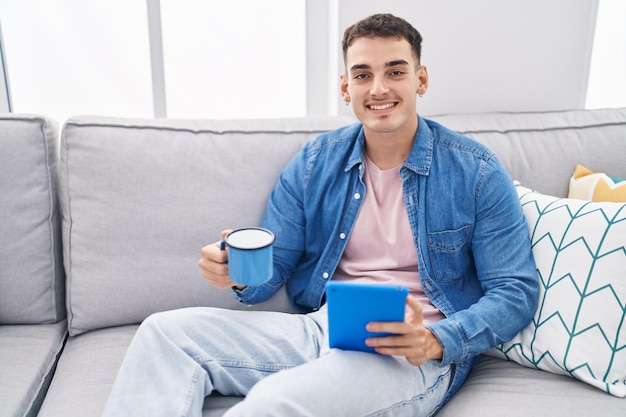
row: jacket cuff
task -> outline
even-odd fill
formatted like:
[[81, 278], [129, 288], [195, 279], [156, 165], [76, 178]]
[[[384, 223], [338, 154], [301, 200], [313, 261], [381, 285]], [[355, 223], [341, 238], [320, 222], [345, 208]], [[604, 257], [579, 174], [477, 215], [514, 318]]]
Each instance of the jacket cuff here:
[[463, 346], [467, 346], [467, 342], [461, 329], [454, 320], [448, 319], [444, 319], [427, 325], [426, 327], [436, 336], [440, 343], [443, 351], [443, 355], [441, 361], [441, 366], [445, 366], [462, 362], [467, 354], [466, 350]]
[[254, 294], [257, 290], [253, 287], [248, 286], [240, 290], [233, 286], [231, 290], [236, 300], [243, 304], [245, 304], [249, 306], [253, 304], [252, 301]]

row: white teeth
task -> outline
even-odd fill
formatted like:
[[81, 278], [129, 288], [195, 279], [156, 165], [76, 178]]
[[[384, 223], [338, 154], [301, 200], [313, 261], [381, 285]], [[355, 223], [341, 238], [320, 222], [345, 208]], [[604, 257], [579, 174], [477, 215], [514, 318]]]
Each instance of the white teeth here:
[[378, 106], [374, 105], [370, 105], [370, 108], [374, 110], [382, 110], [390, 108], [394, 106], [394, 103], [391, 103], [387, 104]]

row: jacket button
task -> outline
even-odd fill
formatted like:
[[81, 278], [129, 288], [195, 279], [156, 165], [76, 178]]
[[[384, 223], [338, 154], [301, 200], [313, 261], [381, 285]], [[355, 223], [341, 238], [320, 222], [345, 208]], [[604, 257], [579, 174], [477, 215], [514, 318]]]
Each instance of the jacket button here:
[[355, 199], [358, 200], [362, 197], [361, 196], [360, 193], [355, 193], [354, 196]]
[[340, 234], [339, 236], [341, 240], [344, 240], [346, 238], [346, 234], [344, 233], [340, 233]]
[[322, 276], [324, 279], [328, 279], [330, 275], [328, 274], [330, 273], [324, 272], [322, 275]]

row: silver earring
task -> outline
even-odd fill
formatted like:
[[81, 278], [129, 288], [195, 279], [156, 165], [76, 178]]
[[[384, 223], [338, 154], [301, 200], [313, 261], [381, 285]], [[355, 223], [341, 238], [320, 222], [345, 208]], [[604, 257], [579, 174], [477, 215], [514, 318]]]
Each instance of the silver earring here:
[[345, 103], [346, 106], [349, 106], [350, 105], [350, 101], [348, 100], [346, 100]]
[[418, 94], [420, 98], [424, 96], [423, 95], [425, 94], [422, 93]]

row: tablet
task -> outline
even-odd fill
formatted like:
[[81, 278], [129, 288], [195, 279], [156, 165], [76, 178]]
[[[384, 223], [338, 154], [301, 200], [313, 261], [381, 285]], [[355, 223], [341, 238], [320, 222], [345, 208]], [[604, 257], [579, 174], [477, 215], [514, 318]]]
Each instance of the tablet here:
[[329, 281], [326, 285], [326, 297], [328, 309], [328, 321], [329, 343], [331, 348], [338, 348], [348, 350], [355, 350], [375, 353], [375, 349], [365, 344], [365, 338], [390, 335], [387, 333], [376, 333], [367, 331], [365, 327], [367, 323], [375, 321], [381, 322], [390, 321], [404, 321], [406, 299], [409, 292], [407, 287], [368, 283], [358, 283], [342, 281]]

